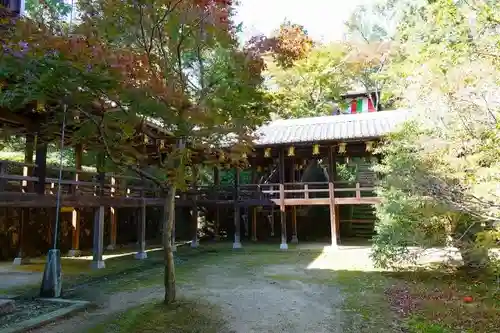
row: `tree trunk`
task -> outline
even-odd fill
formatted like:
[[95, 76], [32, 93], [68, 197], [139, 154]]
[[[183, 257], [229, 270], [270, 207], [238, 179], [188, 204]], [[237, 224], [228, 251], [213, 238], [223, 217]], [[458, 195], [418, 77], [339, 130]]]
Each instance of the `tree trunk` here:
[[464, 266], [463, 268], [467, 271], [476, 271], [478, 272], [483, 270], [488, 267], [489, 263], [490, 263], [488, 250], [487, 248], [475, 246], [474, 244], [462, 244], [458, 248], [460, 252], [463, 262]]
[[455, 239], [454, 241], [455, 245], [459, 250], [463, 261], [464, 269], [468, 271], [480, 271], [485, 269], [489, 263], [489, 253], [488, 248], [476, 243], [476, 237], [478, 233], [484, 231], [484, 227], [482, 227], [480, 222], [474, 221], [467, 217], [459, 219], [455, 231]]
[[169, 213], [164, 214], [163, 227], [164, 265], [165, 269], [164, 276], [164, 282], [165, 290], [164, 303], [169, 304], [175, 302], [176, 297], [175, 280], [175, 273], [174, 260], [172, 248], [172, 233], [173, 225], [175, 222], [175, 198], [176, 186], [172, 185], [169, 189], [168, 194], [165, 200], [164, 209]]

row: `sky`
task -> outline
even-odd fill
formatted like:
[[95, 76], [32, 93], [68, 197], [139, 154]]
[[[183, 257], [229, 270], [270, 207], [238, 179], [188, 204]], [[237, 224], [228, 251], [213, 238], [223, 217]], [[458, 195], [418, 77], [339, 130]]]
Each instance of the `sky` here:
[[346, 31], [344, 23], [348, 18], [357, 5], [368, 3], [374, 0], [240, 0], [241, 4], [237, 9], [237, 14], [235, 20], [238, 23], [243, 22], [243, 30], [242, 39], [246, 40], [252, 36], [261, 33], [267, 35], [277, 28], [286, 19], [305, 26], [311, 37], [315, 40], [326, 42], [342, 39]]

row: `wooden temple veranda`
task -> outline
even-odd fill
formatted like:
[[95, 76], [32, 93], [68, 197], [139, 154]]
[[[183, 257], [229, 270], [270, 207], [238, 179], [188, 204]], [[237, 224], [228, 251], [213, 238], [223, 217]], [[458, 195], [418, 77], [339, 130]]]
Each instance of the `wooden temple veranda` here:
[[[408, 111], [381, 111], [372, 109], [365, 113], [273, 121], [259, 128], [251, 152], [242, 157], [242, 163], [219, 163], [226, 168], [213, 167], [213, 184], [202, 186], [194, 182], [186, 189], [176, 194], [176, 208], [190, 211], [188, 220], [176, 221], [174, 227], [181, 223], [190, 224], [192, 247], [198, 244], [199, 214], [202, 208], [213, 216], [214, 224], [213, 232], [215, 240], [225, 232], [235, 248], [241, 248], [242, 232], [249, 240], [257, 241], [259, 228], [270, 225], [270, 235], [279, 234], [280, 249], [287, 249], [289, 242], [297, 243], [302, 237], [297, 226], [297, 211], [303, 208], [320, 207], [328, 208], [328, 236], [333, 247], [340, 243], [341, 218], [340, 207], [358, 207], [378, 203], [374, 188], [376, 176], [369, 166], [376, 157], [373, 153], [380, 140], [408, 118]], [[121, 210], [131, 209], [137, 226], [137, 259], [146, 258], [146, 232], [148, 209], [155, 208], [162, 211], [165, 204], [165, 193], [152, 182], [142, 178], [104, 172], [102, 168], [90, 172], [82, 166], [84, 147], [80, 143], [67, 140], [66, 144], [73, 148], [75, 168], [63, 168], [60, 180], [59, 169], [47, 165], [48, 144], [55, 141], [59, 135], [57, 126], [41, 130], [41, 124], [47, 123], [49, 115], [32, 112], [36, 105], [28, 105], [25, 110], [14, 112], [0, 109], [0, 130], [14, 129], [16, 134], [25, 136], [24, 162], [0, 160], [0, 208], [16, 211], [20, 223], [16, 226], [19, 237], [17, 256], [13, 262], [20, 265], [25, 257], [26, 234], [33, 231], [25, 228], [31, 214], [38, 211], [35, 225], [52, 225], [57, 203], [56, 194], [61, 191], [60, 214], [70, 215], [71, 255], [79, 255], [81, 241], [86, 232], [92, 233], [93, 267], [104, 268], [102, 257], [105, 242], [111, 250], [116, 246], [121, 226], [116, 214]], [[177, 140], [160, 127], [149, 121], [141, 123], [137, 144], [155, 158], [161, 157], [162, 151]], [[341, 178], [336, 166], [349, 165], [355, 159], [365, 161], [365, 167], [352, 181]], [[22, 12], [22, 1], [2, 0], [0, 6], [7, 8], [7, 16], [15, 16]], [[92, 230], [81, 231], [84, 212], [91, 209]], [[228, 172], [228, 165], [235, 177], [231, 184], [221, 184], [221, 173]], [[250, 173], [249, 181], [240, 182], [240, 172]], [[350, 216], [350, 224], [367, 222]], [[312, 225], [319, 222], [309, 218], [304, 224]], [[365, 94], [344, 96], [355, 100]], [[313, 168], [320, 177], [310, 177]], [[279, 226], [279, 232], [275, 232], [275, 224]], [[360, 109], [356, 103], [355, 110]]]
[[[215, 217], [215, 239], [219, 236], [220, 209], [234, 210], [233, 248], [241, 248], [241, 230], [243, 225], [251, 240], [257, 241], [257, 228], [267, 219], [272, 221], [274, 234], [274, 215], [258, 213], [270, 209], [278, 211], [277, 222], [280, 227], [280, 248], [287, 249], [287, 242], [298, 242], [300, 236], [297, 232], [297, 211], [298, 207], [322, 206], [329, 207], [330, 235], [332, 247], [339, 243], [339, 207], [346, 205], [370, 205], [379, 202], [374, 192], [375, 173], [366, 171], [361, 178], [349, 182], [338, 179], [336, 167], [339, 163], [348, 163], [350, 159], [359, 158], [369, 161], [373, 158], [373, 150], [381, 138], [407, 119], [408, 113], [404, 111], [384, 111], [362, 114], [342, 115], [274, 121], [258, 129], [256, 142], [251, 153], [245, 155], [247, 170], [251, 171], [251, 182], [242, 185], [239, 180], [240, 168], [233, 169], [236, 176], [233, 185], [220, 185], [220, 168], [213, 167], [214, 184], [207, 186], [200, 186], [194, 183], [186, 190], [177, 194], [176, 207], [192, 209], [191, 224], [198, 225], [198, 207], [204, 207], [212, 212]], [[82, 169], [82, 145], [74, 146], [76, 169], [64, 168], [61, 186], [61, 212], [71, 214], [72, 244], [70, 254], [76, 255], [80, 249], [80, 209], [94, 208], [93, 238], [94, 266], [103, 268], [102, 254], [104, 250], [104, 229], [109, 231], [109, 248], [115, 248], [119, 228], [115, 211], [126, 208], [132, 208], [138, 210], [138, 258], [145, 258], [146, 207], [163, 208], [165, 202], [164, 193], [151, 182], [144, 179], [100, 172], [89, 172]], [[25, 162], [0, 161], [0, 206], [20, 210], [20, 253], [14, 262], [21, 263], [23, 258], [22, 222], [33, 209], [55, 208], [58, 179], [54, 177], [55, 171], [47, 166], [47, 143], [36, 140], [36, 133], [28, 130], [26, 134]], [[3, 126], [25, 126], [30, 123], [19, 114], [3, 113], [0, 117]], [[325, 171], [324, 181], [306, 181], [305, 172], [312, 164]], [[145, 141], [154, 145], [161, 141], [157, 137]], [[194, 247], [197, 243], [197, 227], [192, 236]], [[39, 223], [54, 223], [48, 220]]]

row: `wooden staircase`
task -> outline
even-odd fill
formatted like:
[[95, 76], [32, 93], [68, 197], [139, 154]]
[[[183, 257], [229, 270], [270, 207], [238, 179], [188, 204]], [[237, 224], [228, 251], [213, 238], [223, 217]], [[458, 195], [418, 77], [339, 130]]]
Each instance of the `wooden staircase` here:
[[359, 163], [361, 164], [357, 164], [357, 180], [360, 184], [362, 186], [373, 186], [377, 178], [376, 174], [372, 169], [371, 170], [372, 166], [370, 163]]
[[[371, 238], [374, 234], [375, 214], [373, 205], [350, 205], [350, 219], [342, 222], [347, 224], [348, 233], [350, 237], [363, 238]], [[357, 166], [357, 180], [360, 184], [362, 186], [370, 187], [374, 185], [377, 176], [375, 172], [371, 170], [372, 165], [369, 163], [359, 163]]]
[[375, 219], [374, 208], [370, 205], [351, 205], [351, 219], [344, 222], [350, 224], [350, 236], [360, 238], [370, 238], [375, 234], [374, 229]]

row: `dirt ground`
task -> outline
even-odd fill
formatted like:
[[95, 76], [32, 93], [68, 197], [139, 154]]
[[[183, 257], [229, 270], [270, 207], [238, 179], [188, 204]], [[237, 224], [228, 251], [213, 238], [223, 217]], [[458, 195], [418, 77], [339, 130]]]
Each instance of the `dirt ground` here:
[[[348, 296], [335, 281], [338, 272], [371, 272], [376, 271], [369, 256], [369, 248], [365, 246], [347, 246], [333, 251], [326, 248], [304, 249], [310, 251], [305, 255], [300, 255], [299, 251], [238, 253], [228, 251], [203, 255], [196, 259], [190, 259], [179, 267], [189, 266], [189, 270], [178, 275], [178, 296], [182, 298], [203, 300], [221, 309], [229, 328], [220, 333], [285, 332], [316, 332], [351, 332], [353, 314], [347, 312], [343, 306]], [[163, 289], [161, 285], [161, 271], [157, 269], [153, 272], [143, 271], [141, 277], [137, 277], [139, 287], [131, 291], [97, 292], [100, 296], [92, 300], [98, 305], [96, 309], [33, 331], [39, 333], [85, 332], [102, 322], [112, 319], [113, 315], [141, 304], [159, 300], [163, 297]], [[142, 278], [155, 273], [159, 277], [158, 281], [148, 287], [141, 287]], [[96, 286], [88, 290], [88, 295], [96, 294]], [[434, 252], [428, 259], [442, 260], [441, 256], [435, 257]]]
[[38, 272], [23, 272], [17, 270], [9, 264], [0, 265], [0, 290], [5, 290], [22, 285], [29, 285], [38, 283], [40, 282], [43, 274]]
[[[265, 265], [245, 274], [234, 273], [234, 268], [229, 261], [220, 266], [203, 267], [198, 273], [204, 276], [205, 288], [194, 288], [182, 291], [189, 297], [200, 297], [221, 307], [228, 316], [227, 320], [231, 331], [239, 333], [264, 332], [314, 332], [318, 333], [329, 332], [342, 332], [342, 325], [343, 319], [341, 311], [334, 309], [339, 309], [343, 298], [340, 291], [337, 287], [305, 283], [300, 280], [306, 278], [306, 267], [299, 265]], [[281, 276], [287, 276], [286, 280], [272, 279], [272, 275]], [[294, 276], [298, 279], [289, 278]]]
[[[342, 325], [344, 319], [341, 311], [342, 293], [337, 287], [311, 283], [301, 281], [315, 276], [307, 268], [310, 260], [304, 260], [295, 264], [279, 264], [279, 259], [272, 263], [266, 262], [259, 264], [254, 257], [249, 256], [242, 263], [241, 256], [227, 255], [216, 262], [197, 266], [189, 275], [193, 277], [188, 283], [178, 283], [178, 296], [185, 298], [202, 299], [220, 308], [226, 316], [230, 333], [275, 332], [313, 332], [317, 333], [328, 332], [343, 332]], [[141, 304], [161, 299], [163, 295], [163, 288], [158, 286], [127, 292], [117, 292], [100, 298], [98, 308], [38, 329], [31, 332], [43, 333], [84, 332], [103, 321], [108, 320], [112, 315]], [[279, 279], [284, 275], [287, 279]]]

